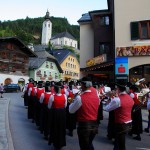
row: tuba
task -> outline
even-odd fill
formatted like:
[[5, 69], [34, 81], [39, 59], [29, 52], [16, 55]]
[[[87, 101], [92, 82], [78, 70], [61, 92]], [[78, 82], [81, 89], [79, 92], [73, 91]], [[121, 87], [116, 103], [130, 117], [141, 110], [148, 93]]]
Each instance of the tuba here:
[[140, 91], [141, 92], [137, 93], [137, 98], [138, 98], [140, 102], [144, 104], [147, 100], [147, 95], [150, 91], [150, 89], [146, 86], [145, 81], [146, 81], [145, 78], [143, 78], [139, 80], [134, 84], [140, 88]]

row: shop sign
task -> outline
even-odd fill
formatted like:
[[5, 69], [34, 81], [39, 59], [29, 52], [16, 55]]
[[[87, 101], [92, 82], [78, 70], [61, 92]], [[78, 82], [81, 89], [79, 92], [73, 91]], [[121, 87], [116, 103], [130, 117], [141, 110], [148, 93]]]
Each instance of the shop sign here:
[[115, 60], [115, 74], [128, 74], [128, 57], [117, 57]]
[[102, 54], [104, 55], [100, 55], [98, 56], [93, 58], [86, 61], [86, 66], [88, 67], [92, 66], [106, 62], [106, 54]]
[[120, 57], [121, 56], [150, 56], [150, 45], [146, 45], [148, 46], [137, 46], [123, 47], [117, 47], [116, 50], [116, 55]]

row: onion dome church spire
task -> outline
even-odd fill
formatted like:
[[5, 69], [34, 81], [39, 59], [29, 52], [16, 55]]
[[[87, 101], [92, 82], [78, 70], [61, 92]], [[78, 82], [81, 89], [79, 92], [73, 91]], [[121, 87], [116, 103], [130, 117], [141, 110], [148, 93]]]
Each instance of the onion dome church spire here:
[[47, 11], [45, 16], [45, 20], [48, 19], [50, 20], [50, 14], [48, 10]]
[[50, 21], [50, 17], [48, 9], [44, 18], [45, 19], [43, 23], [42, 30], [42, 35], [41, 44], [44, 45], [48, 45], [51, 38], [52, 32], [52, 22]]

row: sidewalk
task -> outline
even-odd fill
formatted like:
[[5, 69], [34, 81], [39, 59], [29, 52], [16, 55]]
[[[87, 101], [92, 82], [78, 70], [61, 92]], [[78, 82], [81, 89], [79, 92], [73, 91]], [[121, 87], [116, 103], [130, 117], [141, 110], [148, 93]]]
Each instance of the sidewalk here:
[[9, 127], [9, 124], [8, 111], [10, 99], [2, 98], [0, 98], [0, 150], [14, 150], [12, 139]]

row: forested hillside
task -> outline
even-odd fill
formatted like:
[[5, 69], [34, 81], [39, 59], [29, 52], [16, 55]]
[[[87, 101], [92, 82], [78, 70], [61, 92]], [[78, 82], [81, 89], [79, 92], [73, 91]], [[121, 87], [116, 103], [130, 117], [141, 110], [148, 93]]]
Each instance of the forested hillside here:
[[[31, 43], [37, 44], [41, 44], [42, 25], [42, 24], [44, 20], [44, 17], [34, 18], [25, 17], [27, 18], [25, 19], [20, 19], [13, 21], [7, 21], [1, 22], [0, 20], [0, 37], [9, 37], [16, 36], [22, 41], [26, 44]], [[71, 25], [69, 24], [67, 19], [66, 18], [62, 18], [50, 17], [52, 24], [52, 35], [62, 32], [67, 31], [75, 37], [78, 42], [79, 42], [79, 26], [77, 25]]]

